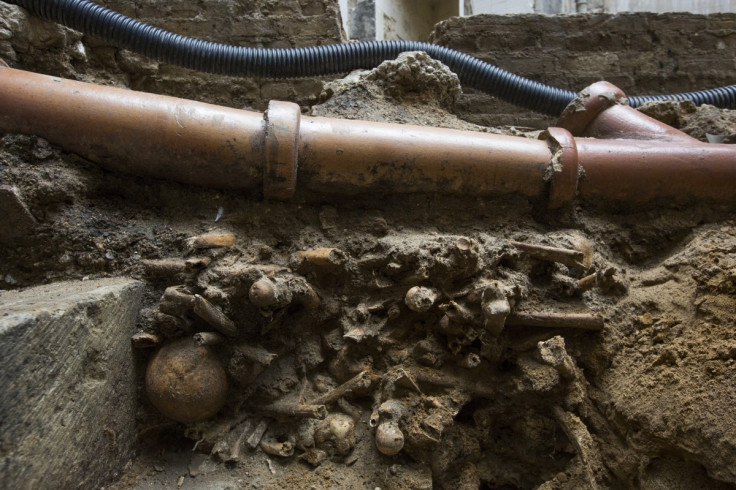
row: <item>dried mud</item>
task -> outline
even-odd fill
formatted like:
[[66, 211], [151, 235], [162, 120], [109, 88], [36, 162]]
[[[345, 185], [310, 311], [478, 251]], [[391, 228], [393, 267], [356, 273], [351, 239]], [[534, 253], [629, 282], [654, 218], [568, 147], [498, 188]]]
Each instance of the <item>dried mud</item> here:
[[[143, 371], [154, 349], [135, 350], [140, 366], [139, 457], [111, 488], [175, 487], [190, 488], [732, 488], [736, 483], [736, 340], [734, 310], [736, 283], [736, 227], [732, 207], [700, 206], [613, 210], [587, 202], [551, 214], [537, 203], [514, 197], [492, 200], [420, 195], [322, 201], [300, 195], [291, 203], [262, 203], [257, 196], [246, 196], [109, 173], [34, 136], [3, 135], [0, 145], [0, 183], [15, 186], [33, 217], [33, 233], [0, 240], [0, 277], [6, 290], [63, 280], [128, 275], [146, 280], [146, 306], [139, 317], [139, 330], [171, 340], [197, 332], [222, 331], [232, 322], [238, 333], [210, 348], [225, 366], [230, 386], [225, 404], [215, 417], [196, 423], [174, 423], [152, 407], [145, 393]], [[524, 134], [516, 128], [482, 128], [456, 118], [447, 111], [459, 89], [451, 72], [421, 54], [409, 54], [369, 72], [357, 73], [328, 84], [312, 114]], [[732, 135], [733, 112], [662, 104], [645, 110], [696, 135]], [[508, 313], [584, 313], [604, 320], [603, 330], [502, 326]], [[591, 263], [575, 266], [542, 260], [520, 250], [513, 241], [580, 251]], [[160, 299], [171, 286], [205, 299], [217, 312], [203, 315], [190, 304]], [[209, 247], [206, 233], [226, 242]]]

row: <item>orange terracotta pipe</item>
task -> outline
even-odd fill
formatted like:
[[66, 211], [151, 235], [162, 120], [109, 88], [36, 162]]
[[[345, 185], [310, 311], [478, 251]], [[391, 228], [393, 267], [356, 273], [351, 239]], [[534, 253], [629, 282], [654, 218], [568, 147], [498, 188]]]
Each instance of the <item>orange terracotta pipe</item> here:
[[426, 192], [476, 196], [506, 194], [520, 194], [531, 197], [543, 196], [546, 187], [544, 176], [549, 166], [550, 152], [547, 142], [500, 135], [426, 127], [324, 118], [302, 117], [298, 160], [300, 178], [310, 190], [325, 193], [339, 192], [350, 194], [364, 193], [368, 190], [394, 192]]
[[74, 81], [7, 68], [0, 67], [0, 131], [38, 135], [65, 149], [112, 170], [217, 188], [259, 190], [262, 182], [262, 165], [264, 120], [260, 114], [169, 97]]
[[344, 195], [423, 192], [481, 196], [516, 194], [546, 200], [555, 209], [575, 199], [608, 200], [639, 203], [659, 199], [690, 201], [698, 199], [730, 201], [736, 193], [736, 147], [701, 143], [620, 103], [624, 94], [609, 84], [593, 85], [563, 113], [560, 124], [567, 128], [549, 128], [539, 140], [483, 133], [403, 125], [302, 116], [296, 104], [272, 101], [265, 115], [186, 100], [78, 82], [0, 67], [0, 131], [34, 134], [112, 170], [217, 188], [247, 190], [270, 199], [290, 199], [298, 187], [322, 194]]
[[186, 100], [61, 79], [8, 68], [0, 68], [0, 131], [34, 134], [112, 170], [217, 188], [255, 190], [262, 185], [266, 198], [287, 199], [295, 192], [298, 171], [300, 185], [315, 192], [336, 194], [430, 192], [482, 195], [517, 193], [532, 197], [543, 195], [546, 184], [543, 178], [549, 164], [548, 143], [506, 136], [413, 126], [301, 116], [299, 107], [293, 103], [271, 102], [266, 115]]
[[697, 142], [691, 145], [675, 144], [665, 141], [621, 140], [604, 140], [577, 138], [577, 146], [580, 157], [579, 164], [586, 174], [578, 182], [578, 194], [582, 199], [637, 203], [655, 201], [684, 203], [696, 201], [734, 201], [736, 197], [736, 148], [726, 145], [716, 145]]

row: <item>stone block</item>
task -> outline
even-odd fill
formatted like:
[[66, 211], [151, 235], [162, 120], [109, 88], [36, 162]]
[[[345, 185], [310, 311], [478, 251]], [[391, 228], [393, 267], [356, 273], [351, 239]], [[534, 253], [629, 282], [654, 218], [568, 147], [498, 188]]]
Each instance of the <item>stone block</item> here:
[[604, 51], [622, 51], [626, 49], [627, 37], [602, 31], [597, 32], [571, 33], [567, 36], [564, 45], [569, 52]]
[[26, 489], [97, 488], [118, 474], [133, 455], [135, 439], [136, 382], [130, 340], [141, 301], [143, 285], [138, 281], [122, 278], [55, 283], [25, 290], [0, 293], [0, 344], [3, 354], [0, 359], [0, 488]]
[[571, 72], [580, 76], [584, 74], [595, 73], [600, 73], [603, 80], [606, 74], [617, 73], [620, 65], [618, 54], [607, 52], [600, 53], [592, 53], [577, 55], [572, 55], [561, 61], [561, 66], [563, 70]]

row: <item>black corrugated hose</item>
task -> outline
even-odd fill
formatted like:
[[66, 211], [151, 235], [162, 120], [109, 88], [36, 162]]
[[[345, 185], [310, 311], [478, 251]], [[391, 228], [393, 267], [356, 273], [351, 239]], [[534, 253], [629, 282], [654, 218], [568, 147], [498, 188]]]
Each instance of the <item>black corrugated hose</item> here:
[[[86, 0], [1, 0], [24, 8], [34, 15], [54, 21], [115, 45], [160, 61], [192, 69], [225, 75], [282, 78], [317, 76], [371, 68], [406, 51], [424, 51], [453, 70], [465, 86], [480, 90], [510, 103], [556, 117], [575, 96], [575, 92], [550, 86], [524, 78], [468, 55], [434, 44], [410, 41], [375, 41], [280, 49], [255, 48], [225, 45], [178, 35], [143, 23]], [[690, 99], [698, 105], [707, 103], [724, 108], [736, 108], [736, 84], [725, 87], [672, 95], [629, 96], [629, 104], [634, 107], [651, 100], [679, 100]]]

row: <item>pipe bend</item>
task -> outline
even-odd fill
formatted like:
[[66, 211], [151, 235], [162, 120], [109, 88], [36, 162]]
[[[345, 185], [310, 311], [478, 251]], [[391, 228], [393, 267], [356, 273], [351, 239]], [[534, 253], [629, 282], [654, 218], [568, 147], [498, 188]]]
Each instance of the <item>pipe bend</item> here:
[[688, 145], [695, 144], [697, 140], [674, 128], [642, 113], [627, 104], [626, 96], [621, 89], [608, 82], [603, 81], [595, 83], [582, 90], [579, 96], [566, 107], [558, 121], [558, 125], [570, 131], [573, 135], [605, 139], [654, 140], [676, 142]]
[[562, 112], [557, 122], [557, 127], [564, 128], [570, 132], [575, 136], [583, 136], [591, 123], [604, 111], [613, 105], [625, 103], [626, 96], [622, 90], [614, 85], [606, 81], [601, 81], [588, 86], [579, 93]]

